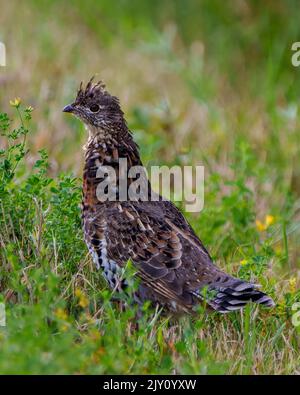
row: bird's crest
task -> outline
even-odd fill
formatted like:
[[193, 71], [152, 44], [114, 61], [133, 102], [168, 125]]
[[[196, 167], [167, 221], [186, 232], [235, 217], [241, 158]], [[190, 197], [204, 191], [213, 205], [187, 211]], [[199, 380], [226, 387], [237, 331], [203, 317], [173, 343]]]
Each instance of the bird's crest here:
[[89, 98], [91, 99], [96, 96], [100, 94], [101, 95], [109, 95], [105, 88], [106, 88], [104, 82], [100, 80], [99, 82], [93, 83], [95, 77], [93, 76], [88, 82], [85, 88], [82, 81], [80, 84], [80, 86], [77, 93], [76, 102], [80, 102], [84, 100]]
[[114, 106], [121, 112], [119, 100], [117, 97], [111, 95], [106, 89], [105, 83], [101, 80], [93, 84], [94, 79], [94, 75], [88, 82], [85, 88], [82, 81], [80, 84], [80, 86], [77, 92], [77, 96], [75, 102], [76, 103], [83, 103], [90, 102], [94, 99], [104, 103], [108, 103]]

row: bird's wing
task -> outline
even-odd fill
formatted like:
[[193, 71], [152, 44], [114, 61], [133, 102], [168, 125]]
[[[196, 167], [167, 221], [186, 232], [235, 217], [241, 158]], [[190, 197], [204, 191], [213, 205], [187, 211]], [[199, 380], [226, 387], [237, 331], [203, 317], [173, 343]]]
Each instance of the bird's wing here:
[[153, 290], [168, 299], [176, 300], [188, 305], [192, 303], [193, 297], [191, 291], [198, 289], [211, 282], [218, 269], [214, 266], [208, 253], [194, 233], [182, 215], [175, 206], [168, 207], [169, 202], [158, 202], [137, 203], [117, 204], [107, 210], [107, 225], [106, 235], [108, 256], [122, 266], [130, 258], [138, 270], [138, 274], [145, 283], [150, 285]]
[[[149, 288], [167, 300], [177, 302], [183, 309], [188, 310], [200, 300], [205, 299], [212, 308], [223, 313], [243, 308], [247, 302], [252, 301], [269, 307], [274, 305], [273, 300], [265, 294], [259, 291], [257, 285], [233, 277], [224, 272], [214, 265], [207, 251], [179, 210], [171, 202], [166, 201], [162, 202], [127, 202], [122, 204], [118, 203], [106, 210], [106, 217], [107, 225], [105, 233], [108, 257], [114, 260], [121, 266], [130, 258], [138, 270], [138, 275]], [[201, 291], [206, 288], [209, 293]]]

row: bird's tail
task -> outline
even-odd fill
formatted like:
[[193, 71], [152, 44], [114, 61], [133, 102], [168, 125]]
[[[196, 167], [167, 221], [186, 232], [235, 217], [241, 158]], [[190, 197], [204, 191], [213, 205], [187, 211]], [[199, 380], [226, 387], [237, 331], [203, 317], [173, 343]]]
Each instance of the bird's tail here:
[[213, 291], [212, 296], [204, 297], [207, 303], [215, 310], [221, 313], [226, 313], [241, 309], [245, 307], [248, 302], [252, 302], [263, 305], [267, 307], [271, 307], [275, 306], [275, 304], [271, 297], [262, 292], [258, 290], [259, 286], [255, 284], [243, 281], [238, 279], [232, 278], [229, 284], [214, 284], [209, 286], [209, 291]]

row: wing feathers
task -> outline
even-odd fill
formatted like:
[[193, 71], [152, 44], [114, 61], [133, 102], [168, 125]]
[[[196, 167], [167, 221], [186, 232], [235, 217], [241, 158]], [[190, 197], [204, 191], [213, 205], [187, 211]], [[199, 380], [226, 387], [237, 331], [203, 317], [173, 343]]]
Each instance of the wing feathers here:
[[250, 301], [267, 306], [272, 306], [274, 303], [271, 298], [259, 291], [257, 285], [233, 278], [220, 270], [214, 265], [208, 253], [187, 223], [181, 213], [177, 211], [178, 217], [175, 222], [167, 215], [161, 213], [161, 206], [156, 206], [156, 211], [144, 202], [142, 206], [138, 201], [134, 204], [126, 202], [121, 210], [117, 208], [107, 212], [108, 233], [107, 237], [108, 243], [107, 248], [109, 257], [110, 255], [122, 265], [130, 258], [139, 270], [138, 274], [141, 278], [144, 285], [150, 288], [167, 301], [181, 305], [186, 309], [190, 309], [192, 305], [202, 300], [201, 290], [206, 286], [211, 290], [216, 290], [215, 296], [207, 301], [215, 310], [223, 313], [243, 308]]

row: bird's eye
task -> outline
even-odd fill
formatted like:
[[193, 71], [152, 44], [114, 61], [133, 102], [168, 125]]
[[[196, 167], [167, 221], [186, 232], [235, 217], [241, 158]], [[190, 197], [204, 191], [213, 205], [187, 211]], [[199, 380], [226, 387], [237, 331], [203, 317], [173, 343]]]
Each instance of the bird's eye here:
[[90, 107], [90, 111], [94, 112], [95, 113], [99, 111], [99, 106], [96, 104], [95, 104]]

